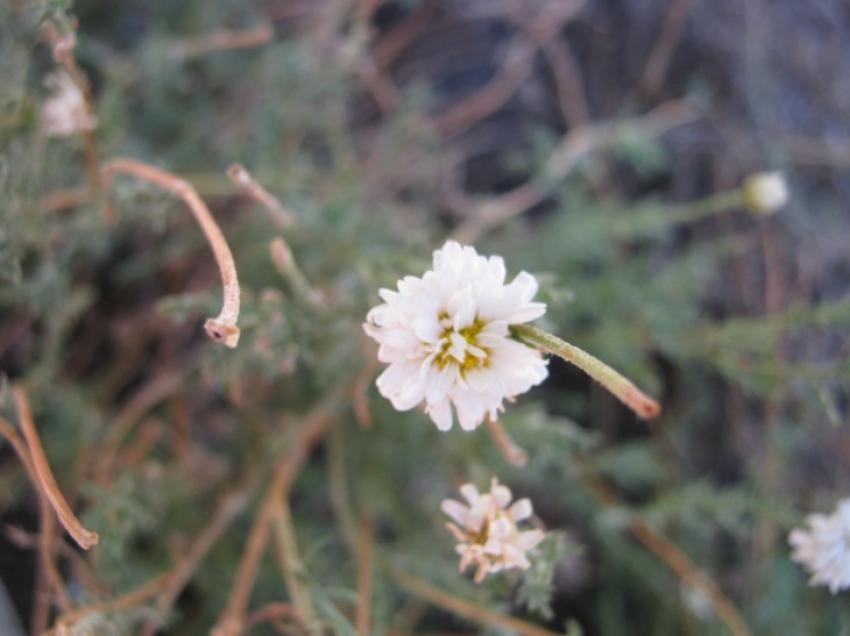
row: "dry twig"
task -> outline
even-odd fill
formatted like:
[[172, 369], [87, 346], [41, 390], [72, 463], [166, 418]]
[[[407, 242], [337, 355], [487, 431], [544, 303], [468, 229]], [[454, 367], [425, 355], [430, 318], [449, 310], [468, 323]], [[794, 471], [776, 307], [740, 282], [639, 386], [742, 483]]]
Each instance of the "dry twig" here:
[[[171, 577], [164, 588], [156, 603], [156, 610], [161, 615], [166, 614], [172, 606], [203, 560], [235, 518], [244, 510], [248, 500], [247, 493], [238, 491], [225, 492], [219, 502], [209, 523], [199, 535], [186, 556], [178, 562]], [[140, 630], [140, 636], [153, 636], [158, 628], [158, 622], [150, 621]]]
[[357, 548], [357, 581], [358, 601], [356, 609], [355, 622], [359, 636], [370, 636], [371, 632], [370, 610], [371, 606], [374, 551], [373, 526], [371, 519], [365, 518], [361, 522]]
[[515, 467], [522, 468], [527, 464], [528, 456], [526, 452], [514, 442], [501, 423], [497, 420], [491, 420], [488, 418], [486, 422], [487, 428], [496, 445], [507, 462]]
[[243, 30], [224, 30], [212, 32], [196, 38], [187, 39], [174, 44], [169, 48], [169, 57], [178, 60], [184, 60], [204, 55], [212, 52], [248, 48], [255, 48], [271, 42], [274, 37], [274, 30], [271, 24], [266, 23], [254, 28]]
[[[95, 477], [98, 482], [105, 483], [123, 441], [138, 421], [153, 407], [175, 393], [181, 386], [186, 376], [185, 370], [163, 372], [155, 376], [139, 388], [127, 402], [114, 419], [114, 423], [110, 428], [103, 443], [98, 447], [95, 468]], [[86, 464], [95, 458], [87, 457]]]
[[452, 234], [453, 238], [463, 243], [474, 243], [484, 234], [544, 201], [554, 187], [573, 171], [581, 158], [594, 151], [609, 147], [629, 131], [635, 131], [647, 136], [659, 136], [674, 128], [690, 123], [698, 119], [699, 114], [690, 101], [683, 99], [663, 103], [643, 116], [624, 120], [577, 127], [570, 130], [548, 158], [544, 178], [533, 179], [496, 198], [479, 198], [477, 213], [459, 225]]
[[209, 337], [231, 348], [238, 346], [240, 331], [236, 325], [240, 307], [240, 290], [233, 256], [224, 236], [206, 205], [189, 182], [155, 167], [133, 159], [115, 158], [105, 163], [102, 168], [102, 173], [108, 181], [115, 173], [127, 173], [152, 183], [178, 197], [188, 206], [209, 242], [221, 274], [224, 299], [220, 314], [215, 318], [208, 319], [204, 325]]
[[[657, 533], [645, 522], [640, 518], [632, 517], [628, 527], [633, 536], [657, 556], [686, 584], [703, 594], [710, 602], [717, 616], [722, 619], [734, 636], [751, 636], [749, 629], [735, 606], [712, 579], [706, 574], [677, 546], [661, 535]], [[593, 496], [601, 503], [608, 506], [620, 505], [619, 499], [610, 486], [593, 475], [583, 461], [578, 460], [577, 464], [579, 476]]]
[[64, 613], [55, 621], [53, 629], [45, 633], [44, 636], [71, 636], [73, 625], [83, 619], [93, 614], [99, 614], [131, 608], [143, 603], [157, 594], [168, 584], [174, 572], [166, 572], [123, 596], [107, 601], [93, 604]]
[[73, 512], [65, 499], [54, 478], [32, 418], [30, 406], [25, 393], [20, 386], [14, 386], [13, 392], [22, 430], [27, 442], [31, 461], [40, 491], [46, 496], [63, 526], [81, 548], [88, 550], [98, 542], [98, 534], [85, 528]]
[[269, 246], [270, 257], [274, 266], [280, 274], [291, 286], [295, 293], [315, 308], [320, 309], [324, 304], [324, 296], [320, 291], [313, 288], [296, 262], [290, 247], [282, 237], [276, 237], [270, 241]]
[[288, 496], [291, 485], [307, 458], [309, 453], [324, 433], [340, 399], [340, 392], [320, 405], [306, 417], [304, 423], [298, 431], [291, 450], [283, 459], [278, 466], [253, 525], [235, 577], [225, 609], [211, 632], [212, 636], [239, 636], [244, 633], [246, 622], [246, 614], [260, 561], [267, 546], [271, 528], [278, 502]]
[[32, 611], [32, 625], [34, 633], [38, 629], [43, 631], [47, 624], [49, 609], [48, 596], [44, 592], [45, 586], [50, 585], [56, 595], [57, 603], [62, 610], [70, 609], [70, 600], [65, 589], [64, 583], [54, 560], [54, 549], [53, 545], [55, 524], [50, 505], [39, 483], [38, 476], [25, 442], [10, 423], [0, 417], [0, 434], [9, 441], [35, 487], [39, 498], [39, 506], [40, 524], [38, 540], [32, 543], [39, 549], [39, 569], [37, 575], [35, 598]]
[[295, 218], [292, 212], [285, 208], [278, 199], [254, 179], [242, 164], [234, 163], [227, 170], [227, 175], [231, 181], [244, 194], [266, 208], [274, 222], [282, 229], [290, 228], [295, 222]]
[[651, 97], [657, 92], [663, 81], [675, 50], [681, 38], [690, 6], [690, 0], [672, 0], [662, 25], [660, 33], [650, 54], [648, 60], [638, 84], [637, 90], [643, 97]]
[[485, 608], [447, 593], [409, 574], [386, 564], [386, 569], [390, 577], [407, 590], [436, 606], [454, 614], [480, 624], [492, 626], [514, 632], [523, 636], [557, 636], [554, 632], [513, 617], [489, 610]]
[[531, 71], [538, 48], [538, 44], [546, 45], [558, 36], [560, 28], [577, 13], [583, 3], [576, 1], [549, 4], [540, 11], [529, 28], [534, 30], [536, 35], [534, 40], [523, 34], [516, 35], [494, 79], [468, 97], [453, 105], [449, 109], [433, 118], [432, 123], [444, 138], [454, 136], [498, 110], [516, 91]]

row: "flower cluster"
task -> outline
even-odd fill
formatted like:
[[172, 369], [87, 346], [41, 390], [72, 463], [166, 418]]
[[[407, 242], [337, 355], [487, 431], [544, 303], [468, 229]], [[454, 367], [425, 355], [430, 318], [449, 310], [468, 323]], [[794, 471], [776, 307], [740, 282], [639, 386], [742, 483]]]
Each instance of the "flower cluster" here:
[[41, 117], [43, 130], [47, 136], [68, 136], [78, 132], [95, 129], [97, 123], [96, 119], [90, 112], [82, 92], [71, 77], [66, 72], [57, 72], [48, 76], [45, 82], [46, 87], [51, 90], [51, 95], [42, 106]]
[[831, 515], [815, 514], [809, 515], [806, 519], [809, 529], [794, 529], [789, 536], [789, 542], [793, 549], [792, 559], [804, 565], [812, 575], [810, 585], [827, 585], [833, 594], [850, 587], [850, 499], [843, 499]]
[[481, 494], [473, 484], [466, 484], [459, 488], [468, 505], [449, 498], [442, 502], [442, 509], [453, 521], [445, 525], [459, 542], [456, 548], [461, 557], [459, 567], [462, 572], [470, 565], [477, 565], [474, 580], [479, 583], [488, 573], [514, 568], [527, 569], [530, 564], [525, 553], [538, 545], [544, 539], [545, 533], [538, 529], [519, 531], [517, 523], [532, 516], [532, 506], [529, 499], [520, 499], [511, 505], [512, 495], [508, 488], [499, 484], [495, 476], [492, 480], [489, 493]]
[[532, 301], [538, 288], [535, 278], [523, 271], [506, 285], [506, 268], [501, 256], [479, 256], [474, 248], [450, 241], [433, 253], [433, 268], [420, 277], [407, 276], [398, 282], [397, 291], [381, 288], [380, 295], [384, 303], [370, 310], [364, 328], [367, 334], [379, 343], [379, 361], [390, 364], [377, 381], [378, 390], [399, 410], [408, 410], [424, 402], [426, 411], [440, 430], [449, 430], [453, 422], [453, 406], [463, 430], [473, 430], [488, 416], [495, 420], [505, 400], [510, 400], [547, 378], [546, 361], [539, 352], [513, 339], [509, 327], [536, 319], [545, 313], [545, 304]]

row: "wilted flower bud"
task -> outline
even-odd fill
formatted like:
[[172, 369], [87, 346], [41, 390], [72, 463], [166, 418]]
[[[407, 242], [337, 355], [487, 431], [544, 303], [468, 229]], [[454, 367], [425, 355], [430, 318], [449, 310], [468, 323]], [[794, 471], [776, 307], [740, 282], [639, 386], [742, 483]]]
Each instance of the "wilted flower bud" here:
[[525, 553], [538, 545], [545, 537], [544, 532], [538, 529], [519, 531], [517, 523], [532, 516], [532, 506], [529, 499], [521, 499], [511, 504], [512, 494], [508, 488], [499, 484], [498, 479], [493, 477], [489, 493], [481, 494], [473, 484], [465, 484], [459, 489], [469, 506], [448, 498], [442, 502], [442, 509], [455, 523], [450, 522], [445, 525], [459, 542], [456, 548], [461, 557], [459, 568], [462, 572], [471, 564], [477, 565], [474, 581], [479, 582], [489, 573], [512, 568], [527, 569], [530, 565]]
[[46, 136], [68, 136], [78, 132], [95, 129], [97, 123], [94, 115], [90, 113], [83, 93], [67, 73], [61, 71], [48, 75], [44, 85], [51, 90], [51, 95], [43, 105], [41, 114], [42, 126]]

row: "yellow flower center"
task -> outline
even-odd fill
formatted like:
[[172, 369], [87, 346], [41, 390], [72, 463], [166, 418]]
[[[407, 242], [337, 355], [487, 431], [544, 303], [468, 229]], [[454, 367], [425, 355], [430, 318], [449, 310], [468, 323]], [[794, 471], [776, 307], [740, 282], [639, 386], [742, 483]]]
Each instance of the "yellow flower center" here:
[[451, 363], [459, 366], [462, 374], [473, 369], [489, 366], [489, 350], [479, 345], [477, 338], [486, 323], [478, 317], [472, 324], [459, 330], [453, 329], [450, 316], [443, 310], [438, 317], [443, 329], [440, 337], [439, 352], [434, 360], [441, 370]]

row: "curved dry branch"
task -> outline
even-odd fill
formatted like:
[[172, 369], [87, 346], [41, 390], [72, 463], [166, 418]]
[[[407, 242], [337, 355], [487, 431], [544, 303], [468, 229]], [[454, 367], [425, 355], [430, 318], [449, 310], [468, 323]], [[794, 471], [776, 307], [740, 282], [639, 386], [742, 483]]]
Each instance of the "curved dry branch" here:
[[39, 487], [50, 503], [64, 527], [81, 548], [88, 550], [98, 542], [99, 538], [98, 534], [85, 528], [73, 512], [59, 488], [52, 473], [34, 423], [29, 403], [25, 393], [20, 386], [14, 386], [13, 391], [20, 422], [29, 450], [31, 463], [38, 480]]
[[182, 199], [189, 208], [200, 226], [210, 245], [220, 271], [223, 288], [223, 306], [217, 318], [209, 318], [205, 324], [205, 330], [212, 339], [231, 348], [237, 347], [241, 330], [236, 326], [240, 308], [240, 291], [237, 273], [232, 253], [223, 234], [206, 205], [189, 182], [162, 170], [137, 160], [125, 158], [115, 158], [106, 162], [101, 169], [106, 184], [117, 173], [126, 173], [150, 182]]

